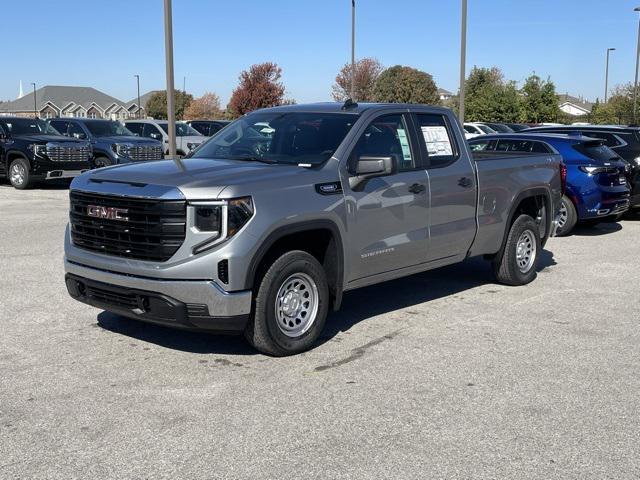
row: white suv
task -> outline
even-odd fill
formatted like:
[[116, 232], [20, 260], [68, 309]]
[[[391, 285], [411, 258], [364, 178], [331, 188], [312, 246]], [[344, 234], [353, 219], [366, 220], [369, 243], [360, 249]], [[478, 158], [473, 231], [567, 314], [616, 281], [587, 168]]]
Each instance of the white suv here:
[[465, 132], [465, 136], [467, 139], [476, 137], [476, 136], [488, 134], [493, 134], [498, 133], [488, 126], [480, 123], [465, 122], [463, 126]]
[[[165, 155], [169, 153], [168, 120], [159, 120], [141, 119], [139, 120], [128, 120], [124, 122], [126, 127], [135, 134], [141, 137], [151, 138], [162, 142]], [[181, 122], [176, 122], [176, 153], [180, 156], [184, 156], [204, 142], [207, 138], [185, 123]]]

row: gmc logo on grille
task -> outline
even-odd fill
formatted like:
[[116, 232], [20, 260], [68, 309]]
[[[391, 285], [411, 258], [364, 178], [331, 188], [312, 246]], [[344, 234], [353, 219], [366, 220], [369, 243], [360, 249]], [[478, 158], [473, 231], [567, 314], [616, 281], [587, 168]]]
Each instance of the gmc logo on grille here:
[[92, 205], [87, 206], [87, 212], [88, 216], [97, 218], [113, 220], [127, 221], [129, 220], [128, 213], [128, 209], [124, 209], [112, 207], [108, 207]]

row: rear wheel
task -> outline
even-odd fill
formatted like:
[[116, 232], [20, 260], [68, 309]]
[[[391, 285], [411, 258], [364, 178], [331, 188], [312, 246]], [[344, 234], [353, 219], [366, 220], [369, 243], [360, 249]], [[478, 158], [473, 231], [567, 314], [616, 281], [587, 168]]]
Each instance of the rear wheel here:
[[29, 169], [29, 164], [24, 158], [17, 158], [11, 162], [9, 169], [9, 180], [13, 187], [17, 189], [28, 189], [34, 184]]
[[559, 211], [558, 226], [556, 233], [557, 236], [567, 236], [573, 229], [577, 222], [577, 213], [575, 207], [570, 199], [565, 195], [563, 195]]
[[312, 347], [323, 330], [329, 306], [329, 293], [326, 275], [322, 266], [313, 256], [303, 251], [290, 251], [282, 255], [274, 261], [263, 276], [256, 293], [252, 318], [245, 331], [245, 336], [254, 348], [264, 353], [275, 356], [284, 356], [299, 353]]
[[497, 280], [501, 283], [514, 286], [528, 284], [537, 277], [537, 268], [538, 255], [541, 250], [541, 244], [539, 232], [539, 228], [534, 219], [527, 215], [520, 215], [511, 226], [504, 249], [501, 255], [496, 257], [493, 262], [493, 267]]

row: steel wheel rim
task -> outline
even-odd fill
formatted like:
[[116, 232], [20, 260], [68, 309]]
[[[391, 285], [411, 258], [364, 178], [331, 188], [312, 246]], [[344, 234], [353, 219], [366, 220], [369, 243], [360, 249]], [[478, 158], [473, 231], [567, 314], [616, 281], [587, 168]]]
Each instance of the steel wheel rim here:
[[281, 332], [285, 335], [292, 338], [300, 337], [310, 329], [316, 319], [319, 305], [319, 296], [317, 286], [315, 282], [309, 275], [302, 273], [297, 273], [288, 277], [282, 284], [277, 293], [275, 303], [275, 308], [276, 322]]
[[516, 262], [521, 273], [528, 273], [534, 264], [537, 252], [536, 242], [534, 234], [531, 230], [525, 230], [518, 239], [516, 246]]
[[567, 221], [568, 215], [568, 211], [564, 200], [563, 200], [560, 207], [559, 211], [558, 226], [560, 228], [564, 227]]
[[95, 162], [96, 169], [97, 168], [102, 168], [106, 166], [106, 162], [105, 161], [100, 159], [96, 159]]
[[26, 171], [23, 165], [19, 163], [15, 163], [11, 166], [10, 175], [11, 183], [15, 185], [23, 185], [26, 175]]

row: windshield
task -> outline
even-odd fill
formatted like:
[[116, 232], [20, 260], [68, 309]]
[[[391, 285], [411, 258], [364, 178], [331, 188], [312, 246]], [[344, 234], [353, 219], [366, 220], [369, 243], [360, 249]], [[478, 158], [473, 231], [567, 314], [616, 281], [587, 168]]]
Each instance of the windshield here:
[[15, 136], [26, 135], [39, 135], [43, 134], [52, 135], [59, 135], [61, 134], [46, 122], [39, 119], [16, 119], [2, 120], [2, 122], [7, 128], [11, 135]]
[[496, 133], [496, 131], [486, 125], [478, 124], [477, 127], [485, 133], [488, 134]]
[[89, 121], [84, 124], [87, 127], [91, 134], [97, 137], [114, 136], [134, 136], [134, 134], [118, 122], [114, 121], [105, 120], [103, 121]]
[[241, 118], [218, 133], [194, 152], [193, 157], [200, 158], [219, 158], [255, 160], [271, 163], [296, 164], [321, 164], [330, 158], [358, 118], [358, 114], [327, 113], [269, 112], [256, 112]]
[[[184, 123], [180, 123], [176, 122], [176, 136], [180, 137], [189, 136], [202, 136], [201, 134], [190, 126]], [[168, 134], [168, 123], [159, 123], [160, 127]]]
[[490, 124], [489, 127], [497, 132], [502, 133], [512, 133], [515, 131], [509, 127], [505, 125], [499, 124]]

